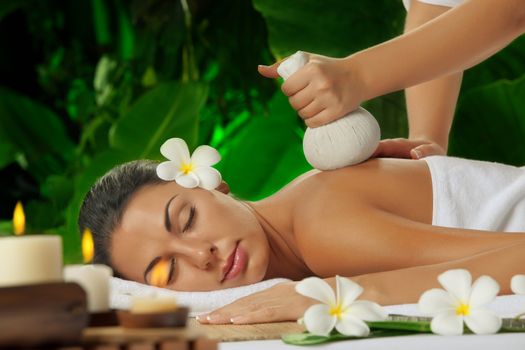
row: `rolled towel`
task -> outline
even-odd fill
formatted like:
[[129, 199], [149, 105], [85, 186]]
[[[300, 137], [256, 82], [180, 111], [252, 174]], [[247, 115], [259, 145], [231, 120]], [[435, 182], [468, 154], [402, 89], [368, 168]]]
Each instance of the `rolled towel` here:
[[232, 288], [213, 291], [199, 292], [183, 292], [160, 288], [118, 278], [112, 277], [110, 284], [110, 306], [114, 309], [129, 309], [131, 304], [131, 298], [134, 296], [148, 296], [155, 295], [165, 297], [171, 297], [175, 298], [178, 304], [190, 307], [190, 316], [193, 316], [209, 312], [228, 304], [240, 298], [271, 287], [279, 283], [285, 282], [290, 280], [282, 278], [271, 279], [249, 285]]

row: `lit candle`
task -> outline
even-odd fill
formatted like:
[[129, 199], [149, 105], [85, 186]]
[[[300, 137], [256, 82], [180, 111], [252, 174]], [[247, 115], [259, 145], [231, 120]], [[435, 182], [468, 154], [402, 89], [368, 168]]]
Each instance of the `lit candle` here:
[[[155, 294], [148, 296], [136, 296], [131, 299], [131, 313], [149, 313], [172, 312], [177, 309], [176, 299], [172, 297], [161, 297]], [[170, 268], [168, 259], [162, 259], [152, 268], [150, 282], [153, 286], [161, 287], [165, 287], [169, 279], [169, 272]]]
[[[0, 238], [0, 287], [53, 282], [58, 282], [62, 281], [62, 245], [60, 236], [52, 235], [37, 235], [33, 236], [7, 237]], [[16, 235], [23, 235], [25, 228], [25, 216], [22, 205], [19, 201], [15, 208], [13, 219], [13, 229]]]
[[[110, 278], [113, 274], [111, 268], [105, 265], [99, 264], [90, 264], [86, 265], [69, 265], [64, 268], [64, 280], [78, 283], [85, 291], [87, 295], [87, 304], [89, 312], [103, 312], [109, 310], [109, 286]], [[82, 250], [84, 262], [88, 263], [92, 261], [94, 250], [93, 240], [91, 232], [88, 228], [83, 231], [82, 244]]]

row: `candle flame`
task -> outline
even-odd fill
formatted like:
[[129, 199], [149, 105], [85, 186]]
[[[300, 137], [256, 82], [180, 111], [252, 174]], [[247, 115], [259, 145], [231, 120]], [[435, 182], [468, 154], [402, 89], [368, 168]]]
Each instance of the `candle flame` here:
[[13, 228], [15, 235], [23, 235], [25, 231], [25, 215], [22, 204], [19, 200], [16, 204], [14, 211], [13, 218]]
[[90, 229], [89, 228], [85, 228], [83, 232], [82, 239], [82, 251], [84, 263], [89, 263], [92, 261], [94, 254], [94, 245], [92, 233]]
[[170, 268], [169, 264], [169, 260], [165, 259], [161, 259], [153, 268], [151, 272], [150, 284], [157, 287], [165, 287], [168, 283]]

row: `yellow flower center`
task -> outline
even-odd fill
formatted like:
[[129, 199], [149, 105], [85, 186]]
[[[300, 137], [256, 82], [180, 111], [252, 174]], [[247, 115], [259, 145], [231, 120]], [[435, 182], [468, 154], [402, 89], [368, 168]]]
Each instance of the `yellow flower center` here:
[[340, 304], [337, 304], [329, 309], [329, 314], [332, 316], [336, 316], [339, 321], [342, 317], [342, 309]]
[[470, 307], [468, 304], [460, 303], [460, 304], [456, 309], [456, 315], [461, 315], [466, 316], [470, 314]]
[[189, 163], [183, 163], [180, 168], [180, 172], [181, 171], [186, 175], [187, 175], [194, 170], [194, 166], [191, 162]]

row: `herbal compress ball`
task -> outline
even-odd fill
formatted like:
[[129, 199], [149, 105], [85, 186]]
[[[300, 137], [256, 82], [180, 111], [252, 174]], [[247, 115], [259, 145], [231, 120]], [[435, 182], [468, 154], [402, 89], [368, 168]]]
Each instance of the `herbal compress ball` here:
[[[321, 170], [331, 170], [359, 163], [369, 158], [373, 153], [377, 147], [380, 140], [380, 127], [376, 120], [368, 111], [361, 107], [360, 107], [341, 118], [332, 122], [316, 128], [307, 128], [303, 141], [303, 151], [308, 162], [315, 168]], [[291, 56], [278, 66], [278, 72], [285, 80], [308, 62], [308, 56], [304, 53], [300, 51]]]

